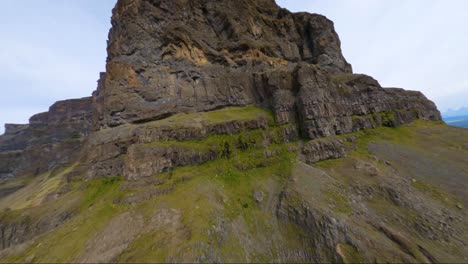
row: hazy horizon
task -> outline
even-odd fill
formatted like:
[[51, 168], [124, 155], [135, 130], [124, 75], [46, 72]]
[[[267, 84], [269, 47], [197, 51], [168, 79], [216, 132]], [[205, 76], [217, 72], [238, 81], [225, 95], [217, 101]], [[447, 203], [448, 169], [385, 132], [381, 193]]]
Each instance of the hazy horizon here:
[[[434, 101], [443, 113], [449, 108], [456, 109], [468, 105], [468, 77], [464, 72], [468, 65], [468, 53], [464, 50], [468, 43], [468, 29], [464, 12], [468, 7], [468, 1], [460, 0], [443, 1], [439, 0], [397, 0], [393, 1], [375, 0], [351, 1], [347, 0], [317, 1], [277, 0], [278, 4], [293, 11], [304, 11], [323, 14], [335, 22], [336, 30], [340, 36], [344, 54], [356, 73], [363, 73], [373, 76], [385, 87], [399, 87], [411, 90], [420, 90], [430, 99]], [[107, 33], [110, 27], [111, 12], [116, 0], [52, 0], [45, 3], [31, 0], [20, 1], [9, 1], [3, 4], [4, 13], [0, 19], [0, 31], [3, 37], [0, 55], [0, 78], [3, 84], [0, 102], [0, 134], [3, 134], [3, 123], [26, 123], [31, 115], [46, 111], [56, 101], [89, 96], [95, 88], [99, 73], [105, 70]]]

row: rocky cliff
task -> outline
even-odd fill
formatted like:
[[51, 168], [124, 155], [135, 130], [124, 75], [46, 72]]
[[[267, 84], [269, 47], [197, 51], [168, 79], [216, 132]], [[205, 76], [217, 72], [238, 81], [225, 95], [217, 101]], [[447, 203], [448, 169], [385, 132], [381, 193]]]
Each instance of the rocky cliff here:
[[[114, 8], [108, 46], [107, 72], [102, 74], [92, 98], [59, 102], [47, 113], [39, 114], [31, 118], [29, 126], [7, 125], [5, 135], [0, 138], [0, 150], [3, 157], [0, 169], [2, 177], [24, 172], [19, 167], [39, 173], [63, 163], [61, 159], [70, 160], [69, 150], [73, 149], [75, 160], [82, 141], [91, 131], [98, 131], [123, 125], [136, 125], [167, 118], [176, 114], [209, 111], [231, 106], [255, 105], [273, 111], [275, 122], [281, 125], [291, 124], [299, 127], [298, 136], [309, 139], [350, 133], [380, 126], [397, 126], [417, 119], [440, 120], [440, 114], [434, 105], [419, 92], [383, 88], [370, 76], [353, 74], [351, 67], [342, 54], [339, 39], [331, 21], [321, 15], [304, 13], [293, 13], [279, 7], [271, 0], [239, 1], [162, 1], [120, 0]], [[123, 175], [123, 171], [115, 170], [115, 166], [122, 167], [121, 162], [106, 160], [113, 169], [112, 174]], [[53, 156], [45, 157], [38, 146], [42, 146]], [[132, 144], [134, 135], [129, 135], [124, 145]], [[92, 169], [89, 174], [105, 176], [107, 172], [101, 174]], [[88, 147], [83, 155], [89, 156]], [[61, 149], [68, 151], [62, 155]]]
[[[112, 27], [109, 38], [107, 73], [103, 77], [97, 92], [97, 128], [113, 127], [128, 123], [142, 123], [163, 118], [182, 112], [208, 111], [228, 106], [244, 106], [254, 104], [272, 109], [278, 123], [299, 123], [305, 138], [312, 138], [347, 133], [375, 126], [370, 119], [370, 115], [391, 111], [396, 124], [409, 122], [417, 118], [439, 120], [440, 115], [435, 106], [419, 93], [394, 89], [386, 90], [370, 77], [352, 75], [351, 65], [342, 56], [340, 41], [331, 21], [320, 15], [301, 13], [295, 14], [279, 7], [271, 0], [241, 1], [129, 1], [119, 1], [113, 12]], [[379, 119], [376, 125], [382, 124]]]
[[0, 137], [0, 179], [28, 174], [36, 175], [76, 160], [84, 139], [88, 136], [92, 128], [92, 97], [77, 99], [58, 102], [51, 106], [48, 112], [38, 114], [30, 118], [28, 125], [5, 124], [5, 134]]
[[[290, 12], [277, 6], [273, 0], [172, 0], [119, 0], [113, 11], [112, 28], [109, 34], [107, 66], [92, 97], [58, 102], [47, 112], [31, 117], [29, 125], [6, 125], [6, 134], [0, 137], [0, 221], [1, 259], [11, 262], [278, 262], [429, 262], [466, 260], [464, 227], [466, 195], [453, 181], [467, 182], [466, 131], [451, 129], [440, 123], [440, 114], [434, 104], [419, 92], [383, 87], [370, 76], [355, 74], [341, 52], [340, 41], [331, 21], [321, 15]], [[399, 164], [401, 155], [424, 165]], [[430, 140], [434, 157], [421, 152]], [[434, 136], [446, 132], [447, 140]]]

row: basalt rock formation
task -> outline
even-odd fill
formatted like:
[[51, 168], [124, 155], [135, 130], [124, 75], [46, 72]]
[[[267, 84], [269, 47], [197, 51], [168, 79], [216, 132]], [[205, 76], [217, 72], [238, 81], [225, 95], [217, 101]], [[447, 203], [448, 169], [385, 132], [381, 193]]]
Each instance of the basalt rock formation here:
[[[383, 87], [369, 75], [355, 74], [341, 52], [340, 40], [330, 20], [318, 14], [293, 13], [281, 8], [272, 0], [119, 0], [112, 14], [112, 28], [109, 34], [107, 66], [92, 97], [58, 102], [47, 112], [32, 117], [28, 125], [6, 125], [6, 132], [0, 139], [0, 249], [0, 258], [10, 262], [381, 262], [413, 262], [466, 261], [464, 222], [467, 197], [462, 188], [467, 182], [466, 153], [468, 149], [466, 131], [445, 127], [435, 105], [419, 92]], [[445, 132], [446, 139], [434, 136]], [[429, 150], [437, 155], [423, 154]]]
[[417, 118], [439, 120], [440, 116], [435, 106], [419, 93], [393, 89], [382, 89], [376, 81], [366, 76], [353, 76], [351, 67], [342, 55], [339, 38], [334, 29], [331, 21], [320, 15], [303, 13], [295, 14], [280, 8], [271, 0], [241, 1], [119, 1], [114, 11], [109, 39], [107, 73], [103, 76], [96, 94], [97, 102], [97, 124], [99, 128], [112, 127], [127, 123], [142, 123], [163, 118], [181, 112], [207, 111], [228, 106], [243, 106], [255, 104], [274, 110], [277, 123], [299, 122], [305, 138], [312, 138], [347, 133], [381, 124], [379, 119], [375, 125], [370, 119], [371, 114], [394, 111], [396, 124], [406, 123]]
[[72, 162], [77, 159], [82, 145], [83, 140], [87, 137], [92, 130], [92, 97], [77, 99], [58, 102], [51, 106], [48, 112], [38, 114], [30, 118], [28, 125], [5, 124], [5, 134], [0, 137], [0, 179], [28, 174], [32, 174], [36, 175], [60, 166]]
[[[162, 1], [120, 0], [114, 9], [108, 47], [107, 72], [101, 74], [98, 87], [92, 98], [60, 102], [51, 107], [50, 113], [39, 114], [31, 118], [30, 125], [7, 125], [5, 135], [0, 138], [0, 150], [3, 157], [0, 169], [2, 177], [14, 175], [15, 170], [23, 174], [22, 165], [27, 172], [41, 173], [65, 161], [75, 159], [82, 140], [91, 132], [128, 124], [138, 125], [166, 118], [176, 114], [216, 110], [224, 107], [256, 105], [273, 111], [277, 124], [298, 124], [300, 137], [310, 139], [350, 133], [380, 126], [397, 126], [417, 119], [440, 120], [440, 114], [434, 104], [418, 92], [392, 88], [383, 89], [378, 82], [369, 76], [352, 74], [351, 66], [342, 55], [339, 38], [331, 21], [321, 15], [304, 13], [292, 13], [279, 7], [271, 0], [239, 1]], [[49, 157], [40, 156], [44, 149], [53, 154]], [[112, 170], [112, 175], [123, 175], [122, 171]], [[109, 173], [101, 174], [91, 170], [96, 176], [105, 176]], [[70, 159], [70, 150], [74, 153]], [[32, 166], [32, 160], [38, 165]]]

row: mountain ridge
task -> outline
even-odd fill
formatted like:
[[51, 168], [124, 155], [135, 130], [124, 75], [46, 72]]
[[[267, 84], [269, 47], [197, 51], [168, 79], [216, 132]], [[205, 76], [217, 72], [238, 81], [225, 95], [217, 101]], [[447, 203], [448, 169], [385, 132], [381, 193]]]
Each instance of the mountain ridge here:
[[442, 114], [444, 118], [453, 117], [463, 116], [467, 116], [468, 114], [468, 107], [461, 107], [457, 109], [449, 109]]

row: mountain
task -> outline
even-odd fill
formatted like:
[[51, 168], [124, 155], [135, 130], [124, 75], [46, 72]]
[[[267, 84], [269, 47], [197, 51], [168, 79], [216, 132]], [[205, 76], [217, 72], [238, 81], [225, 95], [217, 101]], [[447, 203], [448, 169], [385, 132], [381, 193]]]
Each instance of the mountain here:
[[137, 263], [174, 262], [467, 262], [466, 205], [468, 134], [467, 130], [445, 126], [435, 105], [419, 92], [383, 87], [369, 75], [355, 74], [341, 52], [340, 41], [331, 21], [318, 14], [293, 13], [281, 8], [272, 0], [172, 0], [119, 0], [113, 11], [112, 26], [109, 36], [106, 72], [101, 74], [97, 89], [91, 97], [57, 102], [47, 112], [32, 117], [27, 125], [6, 124], [6, 134], [0, 137], [0, 262], [81, 262], [85, 263], [112, 262]]
[[460, 109], [454, 110], [450, 109], [443, 113], [443, 119], [448, 125], [453, 126], [465, 128], [468, 128], [468, 107], [461, 107]]
[[465, 128], [468, 128], [468, 116], [458, 116], [454, 117], [445, 117], [444, 120], [448, 125], [453, 126]]
[[455, 110], [451, 109], [449, 109], [445, 112], [443, 113], [443, 117], [446, 118], [457, 117], [464, 116], [468, 116], [468, 107], [462, 107], [460, 108]]

